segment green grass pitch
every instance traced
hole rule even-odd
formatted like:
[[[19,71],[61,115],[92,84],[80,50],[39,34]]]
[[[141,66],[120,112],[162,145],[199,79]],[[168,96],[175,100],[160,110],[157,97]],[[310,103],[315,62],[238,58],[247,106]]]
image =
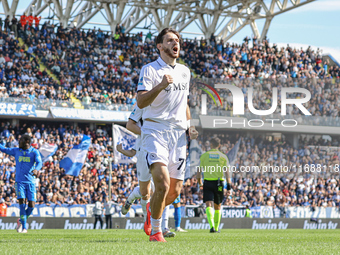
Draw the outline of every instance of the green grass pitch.
[[[132,254],[136,255],[143,254],[232,254],[340,254],[340,230],[222,230],[222,233],[211,234],[206,230],[192,230],[187,233],[178,233],[176,237],[167,239],[168,243],[150,243],[147,236],[140,230],[31,230],[26,234],[19,234],[12,230],[2,230],[0,233],[0,244],[1,254],[47,254],[51,255],[60,254]]]

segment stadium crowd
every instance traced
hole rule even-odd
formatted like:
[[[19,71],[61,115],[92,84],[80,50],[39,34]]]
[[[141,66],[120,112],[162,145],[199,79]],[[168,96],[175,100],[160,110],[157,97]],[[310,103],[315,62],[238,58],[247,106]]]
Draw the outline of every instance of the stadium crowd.
[[[39,27],[28,23],[24,26],[17,24],[17,33],[26,45],[21,45],[15,37],[13,27],[5,24],[5,29],[0,29],[0,97],[5,101],[7,97],[22,98],[32,101],[36,99],[44,100],[47,107],[50,100],[53,105],[62,104],[58,101],[70,102],[61,106],[73,107],[70,99],[71,95],[81,100],[85,108],[96,107],[122,110],[129,109],[136,101],[135,89],[137,84],[140,70],[143,65],[157,59],[158,55],[155,49],[152,34],[125,34],[125,28],[118,25],[114,35],[99,29],[88,30],[72,28],[64,28],[46,22]],[[260,42],[254,37],[251,41],[247,36],[242,44],[218,41],[213,37],[209,40],[185,39],[182,44],[181,57],[191,69],[193,76],[197,76],[201,79],[193,79],[191,93],[191,106],[199,106],[201,90],[198,89],[201,81],[212,84],[218,82],[231,83],[241,88],[245,95],[248,87],[256,88],[253,100],[255,108],[267,109],[271,107],[272,86],[280,88],[284,86],[307,88],[311,93],[312,99],[305,105],[313,116],[339,116],[340,70],[339,66],[330,66],[327,61],[322,62],[321,51],[309,48],[305,50],[289,47],[279,48],[276,44],[270,45],[268,39]],[[222,109],[229,111],[232,109],[232,97],[230,92],[219,90],[223,102]],[[288,114],[298,115],[302,113],[296,108],[288,108]],[[208,110],[219,109],[209,98]],[[54,74],[53,78],[46,70],[41,71],[42,64]],[[276,113],[280,112],[279,106]]]
[[[33,136],[32,146],[39,149],[42,144],[46,142],[58,145],[58,149],[52,158],[42,165],[43,166],[37,177],[37,203],[54,204],[86,204],[93,203],[99,199],[103,201],[108,194],[108,179],[109,157],[113,157],[112,150],[112,136],[108,136],[108,131],[100,126],[95,130],[91,130],[87,127],[83,130],[69,126],[46,126],[42,123],[39,127],[35,124],[29,128],[25,125],[12,127],[2,122],[0,129],[3,144],[8,147],[14,147],[18,146],[18,141],[21,135],[26,134]],[[81,141],[84,134],[89,135],[93,141],[87,155],[86,161],[80,174],[78,177],[66,176],[64,169],[59,168],[59,163],[73,146],[77,144]],[[114,165],[112,193],[114,202],[120,203],[122,199],[126,197],[137,182],[135,165]],[[14,192],[15,172],[15,162],[12,157],[0,152],[0,177],[1,175],[0,195],[9,203],[16,203],[16,197]]]
[[[209,138],[216,136],[221,139],[221,151],[226,154],[233,148],[238,141],[240,142],[239,149],[235,161],[230,164],[235,167],[236,171],[232,172],[233,178],[233,188],[234,192],[233,196],[228,196],[225,188],[225,198],[223,205],[234,206],[248,205],[252,206],[267,205],[276,207],[284,210],[284,206],[308,206],[313,207],[317,206],[332,207],[340,207],[340,194],[339,163],[340,151],[337,147],[329,147],[339,145],[339,141],[335,139],[331,142],[321,137],[317,139],[313,136],[308,138],[300,136],[300,142],[301,146],[296,150],[282,137],[278,138],[258,136],[240,136],[240,132],[231,134],[227,133],[205,132],[203,137],[200,141],[200,146],[204,152],[210,149]],[[190,194],[190,187],[187,183],[184,189],[184,194]],[[198,196],[193,193],[193,198],[189,197],[190,204]],[[282,166],[287,166],[288,171],[282,170]],[[184,196],[184,204],[187,203],[186,196]],[[318,164],[322,167],[316,169]],[[311,170],[314,164],[315,169]],[[202,201],[195,202],[201,203]]]
[[[62,126],[38,124],[28,126],[24,124],[13,127],[7,123],[2,122],[0,128],[1,143],[8,147],[16,147],[21,134],[30,134],[33,138],[32,146],[39,148],[44,142],[58,144],[58,151],[43,166],[36,181],[37,193],[37,203],[50,205],[61,204],[91,204],[98,200],[104,201],[108,195],[109,165],[109,157],[113,157],[112,148],[112,139],[109,128],[98,126],[96,130],[90,130],[87,126],[83,129],[69,125]],[[324,171],[318,175],[299,172],[295,169],[289,174],[255,172],[233,174],[233,183],[232,187],[235,192],[230,196],[226,194],[223,204],[230,206],[240,206],[249,204],[250,206],[271,205],[280,208],[287,206],[340,206],[340,181],[338,175],[327,175]],[[339,163],[340,151],[321,151],[320,147],[313,148],[303,145],[298,149],[294,149],[283,139],[271,140],[260,136],[254,137],[241,137],[240,145],[235,164],[238,170],[240,166],[289,165],[294,164],[298,167],[307,164],[316,164],[333,165]],[[128,195],[138,183],[135,164],[119,164],[113,166],[112,181],[112,200],[122,205]],[[84,134],[91,136],[92,142],[84,165],[78,177],[66,175],[64,169],[60,168],[59,163],[65,156],[69,149],[80,142]],[[0,199],[4,198],[8,206],[17,202],[14,186],[15,180],[15,162],[11,156],[0,152]],[[199,205],[203,203],[203,193],[198,187],[196,178],[192,177],[185,180],[181,194],[181,205]],[[217,134],[221,139],[221,151],[225,153],[232,149],[241,136],[238,132],[234,134]],[[214,135],[208,132],[198,141],[203,151],[209,150],[209,138]],[[305,137],[300,139],[306,142],[319,146],[330,145],[324,140],[311,137],[308,142]]]

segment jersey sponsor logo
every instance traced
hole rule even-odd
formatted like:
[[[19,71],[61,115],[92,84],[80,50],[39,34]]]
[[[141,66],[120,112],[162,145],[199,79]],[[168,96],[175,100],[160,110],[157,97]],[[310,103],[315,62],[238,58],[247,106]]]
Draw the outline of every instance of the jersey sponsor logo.
[[[188,90],[189,88],[188,83],[176,83],[178,84],[173,83],[171,84],[170,84],[164,89],[167,93],[173,91],[177,91]]]
[[[171,91],[171,84],[170,84],[164,89],[167,93]]]
[[[214,159],[218,159],[221,157],[217,154],[209,154],[209,158]]]
[[[30,162],[30,157],[19,156],[19,162]]]

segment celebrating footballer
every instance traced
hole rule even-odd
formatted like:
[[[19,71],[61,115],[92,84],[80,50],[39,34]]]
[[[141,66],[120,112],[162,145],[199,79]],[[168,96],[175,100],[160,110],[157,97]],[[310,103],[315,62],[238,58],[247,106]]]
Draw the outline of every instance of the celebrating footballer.
[[[148,214],[144,226],[145,233],[150,236],[150,241],[166,242],[162,234],[161,229],[162,213],[165,206],[171,204],[178,196],[181,190],[185,172],[186,152],[186,131],[189,127],[189,134],[191,139],[197,138],[198,133],[194,127],[190,125],[190,112],[187,104],[189,93],[190,71],[187,67],[175,61],[179,57],[181,37],[178,32],[170,28],[165,28],[159,34],[156,39],[156,46],[160,56],[157,60],[142,67],[138,85],[138,92],[137,103],[139,108],[144,109],[143,114],[144,123],[142,127],[142,152],[144,154],[155,185],[155,191],[147,208]]]

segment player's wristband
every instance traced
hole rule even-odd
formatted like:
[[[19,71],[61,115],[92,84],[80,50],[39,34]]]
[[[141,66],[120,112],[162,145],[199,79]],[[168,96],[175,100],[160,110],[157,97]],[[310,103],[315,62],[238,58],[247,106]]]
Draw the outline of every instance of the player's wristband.
[[[190,120],[191,119],[187,120],[187,129],[191,128],[190,127]]]
[[[227,190],[231,190],[232,186],[231,188],[231,184],[227,183]]]

